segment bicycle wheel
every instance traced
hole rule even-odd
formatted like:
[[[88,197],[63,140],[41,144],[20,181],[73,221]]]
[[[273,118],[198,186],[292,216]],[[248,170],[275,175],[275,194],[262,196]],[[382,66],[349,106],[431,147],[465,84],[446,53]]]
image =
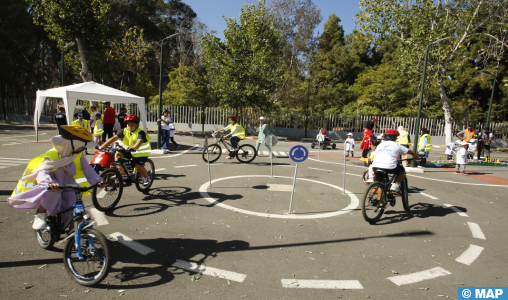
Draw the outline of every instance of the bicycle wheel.
[[[207,157],[209,157],[210,161],[210,163],[212,163],[216,161],[220,158],[222,153],[222,149],[219,145],[215,144],[211,145],[209,145],[208,148],[204,149],[203,150],[202,155],[202,159],[206,162],[208,162]],[[208,152],[208,156],[207,154]]]
[[[257,153],[255,147],[251,145],[248,144],[239,146],[239,150],[237,152],[236,156],[237,160],[241,162],[242,163],[249,163],[255,159],[257,155]]]
[[[48,249],[52,247],[54,243],[53,239],[52,241],[50,230],[46,229],[42,230],[36,230],[35,233],[36,239],[40,247],[44,249]]]
[[[123,183],[122,176],[118,170],[114,169],[108,169],[102,172],[98,175],[103,179],[103,181],[109,184],[106,188],[95,188],[91,191],[91,195],[94,207],[98,210],[104,212],[111,210],[117,205],[121,198],[123,191]]]
[[[364,194],[363,199],[361,203],[361,209],[363,217],[366,221],[372,224],[378,221],[381,217],[385,209],[385,205],[383,204],[382,199],[379,199],[378,193],[378,189],[382,189],[381,195],[383,195],[385,187],[384,183],[375,182],[370,184]]]
[[[406,212],[409,212],[410,210],[409,204],[408,201],[408,182],[406,177],[404,177],[402,181],[400,186],[402,194],[401,192],[401,194],[403,207]]]
[[[147,173],[147,175],[150,179],[150,181],[148,185],[143,185],[143,178],[139,172],[137,172],[135,184],[137,189],[141,192],[145,192],[150,188],[153,183],[155,176],[155,167],[153,162],[151,159],[147,159],[147,160],[144,167]]]
[[[74,238],[70,238],[67,243],[64,250],[64,265],[69,275],[79,284],[85,286],[92,286],[101,282],[108,274],[111,262],[107,240],[103,234],[95,229],[87,228],[81,231],[81,248],[83,259],[80,259],[77,255],[76,244]],[[89,247],[91,243],[93,246]]]
[[[371,183],[367,182],[367,181],[369,177],[368,170],[365,170],[362,175],[362,178],[365,185],[369,185]]]

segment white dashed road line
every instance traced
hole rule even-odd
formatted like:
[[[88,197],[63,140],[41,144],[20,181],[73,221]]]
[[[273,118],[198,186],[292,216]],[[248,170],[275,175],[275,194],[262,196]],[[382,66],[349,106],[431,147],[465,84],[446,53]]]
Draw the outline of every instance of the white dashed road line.
[[[175,166],[175,168],[179,168],[190,167],[198,166],[196,165],[184,165],[182,166]]]
[[[134,241],[130,238],[121,233],[117,232],[109,235],[112,239],[113,241],[117,241],[126,246],[139,253],[143,255],[146,255],[150,253],[155,252],[155,250],[146,246],[145,246],[138,242]]]
[[[154,157],[150,156],[150,160],[151,159],[166,158],[179,156],[191,151],[192,151],[197,148],[195,147],[191,147],[190,149],[183,151],[177,154],[172,155],[168,155],[156,156]]]
[[[177,260],[172,266],[189,271],[197,273],[216,277],[234,281],[239,282],[243,282],[247,275],[239,273],[228,271],[210,267],[207,266],[181,260]]]
[[[358,280],[310,280],[288,279],[281,279],[282,286],[285,288],[301,288],[324,289],[363,289],[363,287]]]
[[[321,169],[317,168],[308,167],[309,169],[318,170],[324,171],[333,172],[332,170]]]
[[[109,224],[104,213],[94,208],[93,208],[89,211],[92,216],[92,217],[96,222],[95,224],[98,226],[108,225]]]
[[[475,238],[486,240],[486,238],[481,229],[477,223],[467,222],[468,225],[472,233],[472,236]]]
[[[414,273],[389,277],[387,279],[399,286],[424,281],[451,274],[450,272],[440,267],[436,267],[431,269]]]
[[[478,246],[471,244],[469,245],[471,246],[458,257],[455,260],[460,263],[468,265],[471,265],[479,256],[484,249],[483,247]]]
[[[422,195],[430,198],[436,200],[438,200],[438,198],[422,192],[420,191],[413,190],[414,193],[418,193]]]
[[[444,204],[445,206],[458,213],[460,216],[465,217],[469,217],[468,215],[460,210],[454,206],[453,206],[450,204]]]
[[[166,170],[166,168],[162,168],[154,170],[156,172]]]

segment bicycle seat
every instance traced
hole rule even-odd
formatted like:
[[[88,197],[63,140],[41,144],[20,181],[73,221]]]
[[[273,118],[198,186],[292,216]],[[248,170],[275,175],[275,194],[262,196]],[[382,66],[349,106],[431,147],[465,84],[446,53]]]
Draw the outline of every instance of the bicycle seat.
[[[374,172],[374,173],[377,178],[381,178],[383,181],[387,181],[389,180],[388,173],[386,171],[377,169]]]

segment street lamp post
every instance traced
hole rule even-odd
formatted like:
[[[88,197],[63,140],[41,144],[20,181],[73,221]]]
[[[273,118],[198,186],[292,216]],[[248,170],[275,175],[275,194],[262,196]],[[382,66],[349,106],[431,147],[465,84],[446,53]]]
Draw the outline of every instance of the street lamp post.
[[[62,78],[61,82],[61,86],[64,86],[64,50],[69,47],[74,45],[75,43],[73,42],[71,42],[69,43],[63,47],[62,51],[62,55],[61,70]]]
[[[490,72],[486,70],[482,70],[482,72],[492,76],[494,77],[492,90],[491,95],[491,97],[488,112],[487,119],[485,125],[485,129],[486,127],[488,131],[492,106],[494,94],[496,82],[497,80],[497,76]]]
[[[158,118],[163,115],[162,114],[162,73],[163,53],[163,45],[164,41],[170,38],[179,34],[180,33],[175,33],[165,38],[161,41],[160,62],[160,73],[159,88],[159,92],[158,113]],[[161,149],[161,122],[158,123],[157,138],[157,149]]]
[[[429,44],[426,48],[426,50],[424,60],[422,79],[420,92],[419,103],[418,111],[417,116],[417,121],[415,129],[415,136],[414,141],[413,150],[416,154],[417,150],[417,145],[419,137],[420,127],[420,121],[422,105],[424,89],[425,85],[426,73],[427,62],[429,49],[430,46],[452,37],[447,37],[435,41]],[[416,162],[414,159],[411,164],[411,167],[416,167]]]
[[[309,116],[308,112],[309,106],[309,101],[310,85],[310,79],[308,82],[307,103],[306,106],[306,113],[305,130],[305,137],[307,137],[307,133],[308,121]]]
[[[414,99],[415,95],[415,91],[420,85],[420,84],[416,86],[413,90],[413,95],[411,99]],[[412,104],[411,102],[413,101],[410,101],[410,118],[412,118]]]

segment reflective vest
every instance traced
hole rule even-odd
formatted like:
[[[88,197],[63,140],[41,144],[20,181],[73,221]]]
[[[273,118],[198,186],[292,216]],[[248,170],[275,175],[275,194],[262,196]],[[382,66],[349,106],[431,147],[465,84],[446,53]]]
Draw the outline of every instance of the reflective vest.
[[[396,142],[401,145],[409,145],[409,133],[407,133],[403,135],[399,135],[397,138]]]
[[[104,133],[102,120],[96,120],[95,122],[94,131],[93,135],[96,136],[102,136],[103,134]],[[100,122],[100,127],[98,126],[99,124]]]
[[[126,128],[123,130],[124,136],[123,140],[122,141],[123,145],[127,147],[132,147],[137,143],[138,139],[138,133],[144,130],[138,127],[134,132],[132,132]],[[146,135],[147,141],[141,144],[141,145],[135,152],[131,152],[132,157],[147,157],[150,155],[151,151],[151,144],[150,146],[151,139],[147,133]]]
[[[82,120],[80,125],[80,121],[78,120],[73,121],[72,124],[72,125],[76,126],[80,126],[86,129],[87,129],[87,124],[88,124],[87,120],[82,119],[84,120]]]
[[[233,136],[236,136],[242,140],[245,139],[245,130],[242,126],[237,123],[233,124],[230,124],[228,127],[231,132],[233,132],[234,128],[237,127],[239,128],[239,132],[238,130]]]
[[[421,136],[419,140],[418,147],[419,150],[422,150],[425,137],[427,137],[427,145],[425,147],[424,151],[426,152],[430,152],[431,150],[431,136],[429,134],[425,134]]]
[[[472,139],[475,134],[476,131],[473,129],[470,133],[467,128],[463,136],[463,141],[468,142]]]
[[[37,169],[40,164],[43,163],[46,158],[48,158],[53,161],[61,158],[61,157],[57,150],[54,148],[47,152],[37,157],[30,160],[26,169],[22,175],[25,176],[31,174],[33,170]],[[76,173],[73,177],[76,183],[83,187],[88,187],[89,185],[83,170],[80,160],[82,153],[78,153],[74,161]],[[27,191],[38,184],[36,179],[28,179],[26,180],[20,179],[17,184],[16,188],[13,192],[11,196],[15,196],[16,195]],[[82,193],[83,197],[90,195],[90,192]],[[52,172],[56,170],[57,169],[53,169]]]

